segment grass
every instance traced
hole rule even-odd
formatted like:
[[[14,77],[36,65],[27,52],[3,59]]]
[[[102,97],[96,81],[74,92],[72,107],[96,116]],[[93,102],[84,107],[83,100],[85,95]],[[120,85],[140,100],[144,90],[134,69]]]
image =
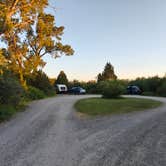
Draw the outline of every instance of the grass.
[[[161,106],[162,103],[161,102],[148,99],[129,98],[112,99],[94,98],[90,98],[88,99],[83,99],[79,101],[75,104],[75,107],[78,112],[92,116],[105,115],[116,114],[129,113],[127,112],[141,111],[143,110],[155,108]]]

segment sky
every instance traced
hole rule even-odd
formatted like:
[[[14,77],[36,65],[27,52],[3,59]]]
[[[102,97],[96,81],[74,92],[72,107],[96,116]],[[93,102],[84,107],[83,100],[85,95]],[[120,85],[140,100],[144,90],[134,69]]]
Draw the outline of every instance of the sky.
[[[65,71],[69,80],[77,79],[86,81],[90,80],[94,80],[99,72],[102,72],[106,62],[110,62],[115,67],[115,72],[120,79],[133,79],[137,77],[144,77],[157,75],[164,76],[166,69],[166,9],[166,0],[55,0],[49,0],[51,7],[48,11],[55,15],[56,23],[57,26],[66,26],[62,40],[64,44],[70,44],[75,51],[75,55],[70,57],[64,56],[55,60],[51,58],[45,58],[47,64],[44,70],[50,77],[57,77],[57,76],[61,70]],[[56,10],[52,9],[55,7]]]

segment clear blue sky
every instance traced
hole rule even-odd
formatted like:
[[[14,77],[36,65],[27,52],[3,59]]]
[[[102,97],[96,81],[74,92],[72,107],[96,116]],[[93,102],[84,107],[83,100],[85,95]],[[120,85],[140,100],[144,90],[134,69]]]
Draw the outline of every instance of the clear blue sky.
[[[86,81],[95,79],[96,75],[103,70],[104,65],[108,61],[112,63],[115,68],[115,71],[119,78],[128,78],[130,79],[143,76],[151,76],[156,75],[163,76],[166,71],[166,0],[55,0],[50,0],[51,5],[57,8],[56,12],[52,10],[56,17],[56,24],[65,26],[65,31],[63,38],[64,43],[71,44],[75,51],[75,55],[70,57],[64,56],[55,60],[46,58],[48,63],[44,70],[51,77],[56,77],[60,70],[64,70],[70,80],[75,79],[84,80]]]

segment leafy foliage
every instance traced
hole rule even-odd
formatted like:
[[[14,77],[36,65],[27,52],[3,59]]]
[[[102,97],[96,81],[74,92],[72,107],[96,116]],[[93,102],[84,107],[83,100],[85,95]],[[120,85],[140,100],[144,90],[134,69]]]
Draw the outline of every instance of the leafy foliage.
[[[140,87],[143,92],[144,96],[146,94],[153,95],[157,95],[158,91],[157,93],[159,87],[163,84],[164,81],[165,83],[165,79],[164,78],[160,78],[157,76],[153,76],[155,77],[143,78],[137,78],[137,79],[130,82],[129,84],[132,85],[136,85]]]
[[[161,78],[157,77],[159,76],[153,76],[155,77],[143,78],[138,78],[135,80],[130,82],[130,84],[136,85],[140,87],[143,91],[148,92],[152,92],[156,93],[157,89],[161,84]]]
[[[5,105],[0,105],[0,122],[8,119],[18,111],[12,106],[6,105]]]
[[[5,65],[7,61],[3,54],[3,50],[0,50],[0,67],[6,66]]]
[[[18,105],[21,99],[21,97],[23,94],[23,89],[20,84],[18,80],[8,71],[4,71],[2,75],[0,75],[0,104],[7,104],[11,105],[16,106]]]
[[[166,96],[166,78],[165,76],[161,78],[157,76],[153,76],[155,77],[142,78],[138,78],[135,80],[129,82],[129,85],[131,85],[131,84],[139,86],[143,92],[142,95],[152,96],[156,95],[154,96]]]
[[[166,97],[166,80],[164,78],[163,84],[162,82],[161,87],[160,85],[157,89],[157,95],[161,96]]]
[[[0,34],[1,42],[5,43],[7,47],[4,49],[3,54],[0,55],[0,59],[5,57],[7,61],[6,66],[19,75],[20,82],[24,87],[26,86],[25,77],[30,74],[37,71],[39,68],[43,68],[46,63],[45,63],[42,56],[50,55],[54,58],[59,57],[64,54],[68,56],[69,55],[73,55],[74,51],[69,45],[63,45],[61,42],[61,37],[63,34],[64,27],[56,27],[55,20],[54,16],[45,12],[45,9],[48,5],[48,0],[4,0],[0,2]]]
[[[27,96],[25,97],[31,100],[34,100],[41,99],[45,98],[45,96],[44,92],[34,87],[30,87],[32,86],[28,87],[28,91],[27,89],[25,96]]]
[[[125,89],[121,83],[120,81],[114,80],[112,81],[107,81],[101,82],[100,86],[102,87],[102,94],[104,98],[117,98],[124,93],[124,89]]]
[[[33,75],[29,76],[26,80],[27,80],[27,84],[36,88],[40,89],[42,92],[43,90],[46,95],[51,95],[55,94],[55,91],[53,87],[50,83],[48,76],[43,72],[41,70],[37,72]]]

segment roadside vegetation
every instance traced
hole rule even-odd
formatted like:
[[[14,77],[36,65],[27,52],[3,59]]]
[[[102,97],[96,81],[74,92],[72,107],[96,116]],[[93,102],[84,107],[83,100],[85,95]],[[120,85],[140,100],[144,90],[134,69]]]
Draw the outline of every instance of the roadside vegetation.
[[[46,97],[55,95],[55,90],[48,77],[42,70],[46,64],[46,63],[43,57],[51,57],[55,59],[64,55],[69,56],[74,54],[74,51],[70,45],[64,45],[62,41],[62,37],[64,29],[64,26],[57,26],[55,18],[51,13],[46,12],[46,8],[50,5],[48,0],[41,1],[35,0],[27,1],[23,0],[15,1],[9,1],[5,0],[0,3],[0,70],[0,121],[4,120],[9,118],[17,112],[18,112],[19,108],[23,105],[28,101],[45,98]]]
[[[52,96],[56,95],[54,87],[50,84],[49,80],[45,73],[44,73],[40,71],[33,75],[27,79],[26,80],[27,84],[27,88],[22,87],[16,74],[15,74],[11,71],[4,69],[3,70],[3,74],[0,75],[0,122],[8,119],[12,116],[19,111],[23,109],[27,102],[34,100],[41,99]]]
[[[161,102],[147,99],[129,98],[110,99],[98,98],[93,98],[89,99],[85,99],[78,101],[75,105],[76,110],[81,113],[92,116],[100,116],[116,114],[129,113],[129,112],[140,111],[148,109],[156,108],[162,104]]]

